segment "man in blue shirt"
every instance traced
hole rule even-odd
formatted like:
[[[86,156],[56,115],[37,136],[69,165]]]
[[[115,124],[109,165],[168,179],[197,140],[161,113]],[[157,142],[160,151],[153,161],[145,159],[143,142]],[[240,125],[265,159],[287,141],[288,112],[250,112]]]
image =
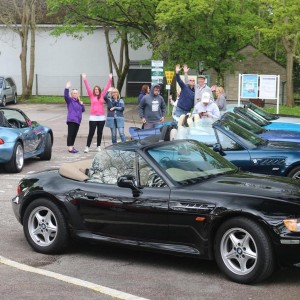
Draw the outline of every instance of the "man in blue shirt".
[[[177,64],[175,69],[176,73],[176,80],[181,88],[181,92],[178,100],[176,109],[175,113],[176,117],[180,117],[182,114],[186,114],[190,112],[194,105],[195,89],[194,90],[195,84],[195,80],[192,78],[190,78],[188,84],[186,84],[181,80],[179,72],[180,72],[181,68],[180,64]]]

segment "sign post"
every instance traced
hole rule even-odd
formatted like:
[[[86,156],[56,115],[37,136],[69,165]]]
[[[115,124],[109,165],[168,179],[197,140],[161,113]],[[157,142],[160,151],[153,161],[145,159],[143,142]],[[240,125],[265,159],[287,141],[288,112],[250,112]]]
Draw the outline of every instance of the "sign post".
[[[165,71],[165,74],[167,83],[166,88],[168,91],[168,116],[170,112],[170,86],[172,82],[174,75],[174,71]]]
[[[163,68],[164,63],[163,61],[153,60],[151,62],[151,79],[152,85],[157,84],[163,84],[164,71]]]

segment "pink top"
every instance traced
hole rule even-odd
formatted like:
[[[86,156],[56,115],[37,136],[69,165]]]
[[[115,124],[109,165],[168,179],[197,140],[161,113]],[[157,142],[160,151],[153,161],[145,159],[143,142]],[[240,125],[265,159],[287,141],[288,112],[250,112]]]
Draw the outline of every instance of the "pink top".
[[[91,115],[100,116],[104,115],[105,117],[105,111],[104,106],[105,100],[104,102],[104,97],[106,94],[111,85],[112,81],[112,79],[109,79],[106,86],[102,91],[99,100],[93,93],[93,92],[90,87],[87,80],[85,78],[84,82],[88,94],[90,99],[91,106],[90,113]]]

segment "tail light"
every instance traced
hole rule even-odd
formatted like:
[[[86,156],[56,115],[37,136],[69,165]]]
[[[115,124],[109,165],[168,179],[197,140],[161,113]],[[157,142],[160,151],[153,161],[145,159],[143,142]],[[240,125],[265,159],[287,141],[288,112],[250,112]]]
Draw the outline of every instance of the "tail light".
[[[21,187],[20,182],[17,187],[17,194],[18,196],[21,192]]]

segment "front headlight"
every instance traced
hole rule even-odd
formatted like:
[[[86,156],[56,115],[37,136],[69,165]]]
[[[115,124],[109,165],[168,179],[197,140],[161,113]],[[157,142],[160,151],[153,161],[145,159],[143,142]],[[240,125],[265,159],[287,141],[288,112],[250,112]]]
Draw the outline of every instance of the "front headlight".
[[[283,222],[285,226],[289,231],[296,232],[300,232],[300,219],[287,219],[283,220]]]

